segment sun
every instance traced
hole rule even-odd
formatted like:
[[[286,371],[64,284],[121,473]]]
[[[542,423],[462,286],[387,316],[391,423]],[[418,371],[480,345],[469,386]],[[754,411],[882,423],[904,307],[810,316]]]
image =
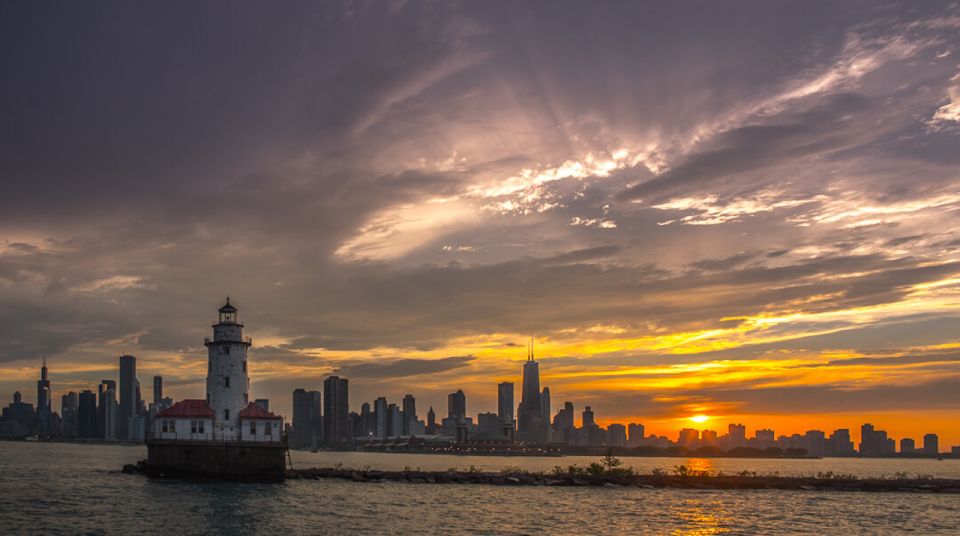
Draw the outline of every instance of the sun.
[[[710,418],[709,416],[700,414],[702,415],[697,415],[689,417],[688,419],[694,422],[699,423],[703,423],[709,420]]]

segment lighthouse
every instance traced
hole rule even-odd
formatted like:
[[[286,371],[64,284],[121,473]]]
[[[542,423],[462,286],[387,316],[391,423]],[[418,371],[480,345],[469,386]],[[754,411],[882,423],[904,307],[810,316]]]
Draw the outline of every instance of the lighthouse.
[[[205,399],[184,399],[157,414],[146,441],[148,449],[147,469],[150,474],[186,474],[228,479],[282,479],[285,471],[284,455],[287,445],[283,430],[283,418],[250,401],[249,389],[248,351],[252,343],[251,339],[243,335],[243,325],[238,318],[238,310],[228,299],[218,311],[218,319],[213,325],[213,336],[203,339],[208,351],[208,362]]]
[[[228,296],[225,304],[219,310],[218,320],[213,326],[213,337],[205,339],[204,343],[208,350],[208,367],[206,383],[206,400],[213,413],[213,439],[233,440],[238,438],[240,433],[240,412],[249,405],[249,380],[247,354],[252,342],[250,338],[243,336],[243,324],[239,321],[237,308],[231,304]]]

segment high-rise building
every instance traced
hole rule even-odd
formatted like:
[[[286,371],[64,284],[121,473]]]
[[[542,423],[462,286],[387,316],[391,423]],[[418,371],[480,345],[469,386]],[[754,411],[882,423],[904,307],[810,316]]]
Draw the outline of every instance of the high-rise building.
[[[432,435],[436,435],[438,432],[438,428],[437,426],[435,412],[431,405],[428,410],[427,417],[427,421],[426,434]]]
[[[935,456],[939,454],[939,439],[937,434],[929,433],[924,435],[923,440],[923,454],[930,456]]]
[[[388,420],[388,425],[387,436],[390,437],[400,436],[402,433],[402,416],[401,411],[397,404],[392,403],[387,406]]]
[[[734,423],[728,425],[728,435],[727,439],[728,443],[728,448],[733,448],[744,447],[747,445],[746,434],[746,427],[742,424],[732,424]]]
[[[457,390],[457,391],[448,395],[448,417],[454,419],[463,419],[467,416],[465,395],[462,390]]]
[[[582,414],[582,427],[587,428],[592,426],[596,426],[594,415],[594,413],[590,406],[586,406]]]
[[[321,419],[321,393],[317,391],[307,391],[300,388],[293,390],[293,408],[291,432],[289,439],[292,448],[301,448],[313,446],[319,440]]]
[[[803,443],[803,447],[809,456],[817,457],[821,457],[826,454],[827,446],[827,440],[824,432],[819,430],[810,430],[805,432]]]
[[[716,447],[718,444],[718,435],[716,431],[710,430],[703,430],[700,438],[702,446],[707,447]]]
[[[632,423],[628,425],[628,442],[629,446],[634,447],[642,445],[645,437],[645,428],[643,424]]]
[[[61,396],[61,408],[60,412],[61,420],[61,435],[68,437],[74,437],[78,435],[78,396],[76,392],[71,391]]]
[[[910,438],[902,438],[900,442],[900,454],[913,454],[915,450],[915,443],[914,439]]]
[[[611,446],[622,447],[626,446],[627,440],[627,433],[626,428],[624,425],[617,423],[613,423],[608,426],[607,431],[607,445]]]
[[[98,404],[97,427],[97,437],[109,440],[117,439],[117,425],[119,408],[117,398],[116,380],[103,379],[98,387]]]
[[[136,396],[136,358],[131,355],[124,355],[119,357],[119,408],[117,416],[117,438],[124,440],[129,439],[129,425],[130,419],[137,413]]]
[[[348,442],[351,436],[347,421],[349,413],[348,380],[337,376],[330,376],[324,382],[323,397],[324,431],[323,436],[326,443],[331,444],[342,444]]]
[[[851,456],[855,454],[854,445],[851,439],[849,429],[836,429],[830,436],[827,441],[827,455],[840,457],[845,456]]]
[[[574,418],[574,407],[572,402],[564,402],[563,408],[559,410],[553,421],[553,438],[555,442],[561,442],[569,444],[575,444],[575,438],[571,434],[575,431]]]
[[[523,367],[521,400],[518,413],[518,431],[522,440],[535,443],[543,443],[548,441],[548,433],[549,415],[544,415],[542,407],[542,393],[540,389],[539,364],[534,358],[533,339],[531,338],[527,359]]]
[[[407,394],[403,397],[402,404],[402,435],[406,436],[412,434],[412,425],[417,422],[416,405],[415,397],[411,394]]]
[[[97,403],[96,396],[91,390],[82,390],[78,397],[78,408],[77,412],[78,418],[78,436],[85,438],[93,438],[97,437]]]
[[[269,399],[263,398],[259,398],[254,400],[254,402],[265,411],[269,413]]]
[[[385,397],[378,397],[374,403],[374,413],[376,421],[375,436],[379,438],[384,438],[388,437],[389,425],[389,421],[388,404]]]
[[[688,449],[697,448],[699,441],[699,430],[689,428],[685,428],[679,431],[678,445]]]
[[[37,403],[36,407],[37,433],[40,437],[48,437],[51,433],[52,396],[45,357],[41,368],[41,376],[37,383]]]
[[[155,375],[153,378],[153,403],[158,412],[161,406],[163,397],[163,378],[159,375]]]
[[[861,441],[859,450],[860,456],[886,456],[894,454],[895,450],[895,444],[894,440],[888,437],[886,431],[880,430],[876,430],[872,424],[868,423],[861,426]]]
[[[498,415],[502,423],[506,424],[515,425],[514,406],[514,384],[511,382],[502,382],[498,384]]]

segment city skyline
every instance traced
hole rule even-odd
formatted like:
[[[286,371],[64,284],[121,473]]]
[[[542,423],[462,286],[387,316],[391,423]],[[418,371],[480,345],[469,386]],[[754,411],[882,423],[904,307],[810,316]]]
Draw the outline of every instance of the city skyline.
[[[210,305],[233,295],[250,324],[252,390],[288,414],[294,387],[318,389],[331,373],[351,380],[352,402],[417,393],[421,406],[443,407],[447,394],[463,388],[472,407],[494,412],[499,381],[522,386],[523,349],[532,333],[554,410],[568,399],[592,407],[601,422],[644,422],[653,430],[674,431],[701,414],[720,429],[731,422],[780,430],[834,429],[872,422],[899,438],[939,430],[944,444],[960,444],[960,134],[960,8],[956,3],[746,2],[678,4],[561,2],[545,7],[512,3],[289,3],[274,9],[197,7],[188,17],[158,16],[158,6],[130,4],[106,13],[75,4],[48,9],[18,2],[0,6],[0,69],[5,75],[0,107],[0,399],[33,398],[38,366],[46,356],[54,393],[97,391],[101,378],[115,378],[124,416],[137,386],[114,374],[118,355],[133,354],[144,393],[154,375],[164,376],[164,395],[182,400],[201,390]]]
[[[544,424],[551,431],[545,435],[529,417],[524,425],[513,416],[525,412],[523,402],[508,408],[503,403],[514,400],[513,382],[496,383],[497,399],[496,411],[477,410],[471,414],[463,389],[447,394],[446,405],[449,419],[444,419],[444,435],[451,435],[446,422],[467,421],[473,435],[484,428],[483,415],[497,416],[496,426],[485,425],[513,440],[514,432],[506,432],[506,425],[517,432],[516,441],[537,444],[575,444],[576,439],[564,438],[563,426],[574,430],[598,427],[604,446],[615,428],[622,434],[622,442],[611,446],[631,447],[644,446],[663,448],[679,446],[691,451],[708,447],[719,447],[724,451],[736,447],[751,447],[761,450],[768,447],[803,448],[814,456],[837,455],[885,456],[900,454],[935,456],[955,454],[960,445],[952,445],[949,434],[942,443],[940,433],[926,431],[917,437],[897,437],[868,423],[829,430],[819,429],[776,431],[758,424],[750,436],[746,424],[730,422],[725,424],[711,416],[700,414],[685,418],[687,425],[671,431],[648,427],[644,418],[637,422],[597,418],[589,404],[583,405],[580,413],[575,402],[565,400],[556,413],[549,416]],[[352,435],[349,427],[362,425],[352,420],[370,410],[381,415],[369,423],[371,436],[382,438],[407,435],[441,434],[439,421],[432,430],[428,415],[416,413],[416,397],[409,393],[403,395],[402,404],[390,403],[387,396],[379,396],[372,404],[364,402],[356,406],[350,405],[347,384],[349,379],[332,375],[324,379],[322,390],[294,389],[290,408],[291,444],[300,448],[321,443],[338,446],[365,435]],[[59,420],[68,426],[65,416],[71,413],[79,428],[64,437],[72,437],[142,441],[145,431],[133,432],[120,425],[120,402],[115,397],[108,403],[118,415],[116,424],[105,428],[104,422],[112,419],[104,416],[104,385],[115,396],[116,380],[102,379],[99,404],[93,390],[83,390],[78,393],[71,391],[62,393]],[[135,374],[126,381],[137,386],[132,416],[139,416],[141,427],[148,426],[155,413],[174,404],[172,399],[163,397],[163,376],[153,376],[153,403],[147,412]],[[540,385],[539,363],[534,360],[532,337],[523,364],[523,385],[532,393]],[[45,359],[37,383],[38,396],[45,392],[49,411],[52,391]],[[36,431],[41,434],[50,433],[51,413],[41,413],[39,405],[34,405]],[[136,357],[125,354],[119,357],[118,378],[136,370]],[[541,403],[544,395],[549,399],[549,385],[531,399]],[[27,403],[19,390],[12,397],[14,404]],[[843,445],[850,444],[850,450],[832,445],[839,433]],[[269,399],[256,399],[256,404],[268,411]],[[815,441],[818,433],[820,447],[809,448],[811,436]],[[582,446],[590,445],[594,438],[581,437]],[[411,423],[418,421],[419,431],[414,432]],[[91,406],[84,411],[84,396]],[[92,420],[89,424],[84,421],[84,414]],[[463,440],[454,432],[457,441]]]

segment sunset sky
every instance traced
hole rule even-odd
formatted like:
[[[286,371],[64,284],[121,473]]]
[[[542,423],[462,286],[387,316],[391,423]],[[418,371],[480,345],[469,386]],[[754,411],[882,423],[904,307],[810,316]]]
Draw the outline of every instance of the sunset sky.
[[[960,441],[960,4],[948,2],[699,2],[464,2],[194,3],[188,18],[173,3],[59,4],[48,9],[34,2],[0,3],[0,405],[19,389],[33,403],[41,358],[47,356],[55,399],[117,375],[117,356],[133,353],[147,398],[153,374],[162,374],[173,398],[203,398],[208,334],[217,309],[229,294],[255,343],[251,353],[252,392],[289,418],[292,388],[318,389],[331,372],[349,378],[352,408],[380,396],[416,395],[422,418],[429,406],[446,415],[446,393],[463,388],[469,414],[496,409],[496,382],[519,379],[530,334],[554,405],[592,406],[599,422],[643,422],[650,433],[669,435],[686,426],[724,431],[732,421],[789,433],[875,425],[898,438],[940,432],[942,451]]]

